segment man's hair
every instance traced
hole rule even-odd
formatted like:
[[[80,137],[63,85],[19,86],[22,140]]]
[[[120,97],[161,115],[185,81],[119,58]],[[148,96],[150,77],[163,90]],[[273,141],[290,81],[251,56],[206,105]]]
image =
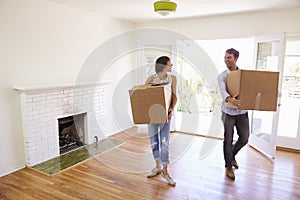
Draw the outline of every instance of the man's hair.
[[[226,53],[231,54],[235,55],[234,56],[234,58],[238,58],[239,57],[239,53],[236,49],[232,48],[229,49],[228,50],[227,48]]]
[[[170,58],[166,56],[162,56],[158,58],[155,63],[155,72],[158,73],[163,71],[163,70],[166,66],[168,62],[169,60],[170,62]]]

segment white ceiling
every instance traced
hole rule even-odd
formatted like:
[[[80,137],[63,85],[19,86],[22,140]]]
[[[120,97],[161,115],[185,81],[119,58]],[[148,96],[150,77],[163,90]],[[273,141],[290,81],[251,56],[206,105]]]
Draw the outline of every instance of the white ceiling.
[[[88,10],[94,12],[104,14],[134,22],[139,22],[147,20],[152,20],[170,18],[177,18],[196,17],[218,15],[233,13],[238,13],[255,11],[262,10],[268,10],[286,8],[300,6],[300,0],[171,0],[177,3],[177,11],[170,16],[164,17],[160,16],[153,11],[153,4],[156,0],[48,0],[50,1],[80,9]]]

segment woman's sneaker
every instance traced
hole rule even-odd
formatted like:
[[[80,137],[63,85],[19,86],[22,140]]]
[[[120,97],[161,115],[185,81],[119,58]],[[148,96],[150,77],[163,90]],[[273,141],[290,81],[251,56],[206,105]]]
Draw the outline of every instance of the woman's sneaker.
[[[166,179],[169,185],[175,186],[176,184],[176,182],[174,181],[172,177],[171,178],[169,174],[165,174],[162,170],[161,172],[161,176]]]
[[[157,167],[153,168],[151,172],[147,175],[148,178],[153,177],[161,173],[162,172],[161,168],[155,168]]]

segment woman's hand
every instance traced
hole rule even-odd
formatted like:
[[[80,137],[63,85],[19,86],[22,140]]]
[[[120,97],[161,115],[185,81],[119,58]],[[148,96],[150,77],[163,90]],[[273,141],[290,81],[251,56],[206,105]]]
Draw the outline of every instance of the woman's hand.
[[[173,113],[173,108],[169,108],[168,111],[168,117],[167,121],[169,122],[171,120]]]

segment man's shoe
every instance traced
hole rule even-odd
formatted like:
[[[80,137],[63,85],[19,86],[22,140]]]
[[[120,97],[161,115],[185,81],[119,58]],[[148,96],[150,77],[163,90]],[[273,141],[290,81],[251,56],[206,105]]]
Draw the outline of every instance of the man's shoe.
[[[236,160],[234,159],[233,158],[232,164],[237,170],[239,167],[239,166]]]
[[[235,179],[235,175],[233,170],[232,167],[226,167],[226,176],[233,180]]]
[[[161,173],[162,171],[162,169],[160,168],[154,167],[156,168],[153,168],[151,172],[147,175],[148,178],[153,177]]]

